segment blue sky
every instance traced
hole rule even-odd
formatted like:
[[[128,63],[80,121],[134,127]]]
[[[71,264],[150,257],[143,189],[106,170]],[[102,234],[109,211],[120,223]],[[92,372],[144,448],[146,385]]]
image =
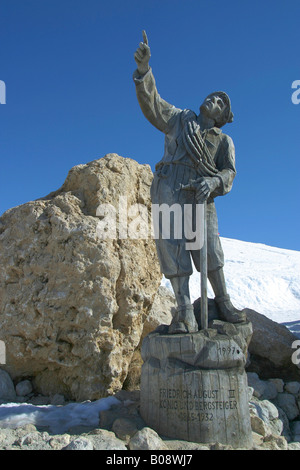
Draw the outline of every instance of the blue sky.
[[[197,112],[202,101],[210,92],[221,89],[230,94],[235,120],[222,129],[233,138],[236,149],[237,176],[231,194],[216,200],[221,236],[296,250],[300,250],[299,196],[300,154],[300,106],[292,103],[292,82],[300,79],[299,45],[300,41],[300,0],[226,0],[152,0],[146,1],[96,0],[0,0],[0,79],[6,83],[6,105],[0,105],[0,142],[1,146],[0,193],[0,214],[11,207],[45,196],[62,185],[71,167],[100,158],[111,152],[154,166],[163,154],[164,136],[146,121],[137,103],[132,75],[135,68],[133,54],[142,38],[142,30],[146,29],[152,54],[151,63],[159,91],[163,98],[180,108],[190,108]]]

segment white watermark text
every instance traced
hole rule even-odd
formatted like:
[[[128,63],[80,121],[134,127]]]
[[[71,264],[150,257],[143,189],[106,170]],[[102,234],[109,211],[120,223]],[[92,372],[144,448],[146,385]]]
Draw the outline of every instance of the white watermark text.
[[[292,360],[293,364],[298,365],[300,364],[300,340],[295,340],[292,345],[292,349],[296,349],[292,356]]]
[[[6,85],[4,81],[0,80],[0,104],[6,104]]]
[[[202,248],[204,239],[203,221],[204,217],[204,208],[203,204],[183,204],[175,203],[171,206],[167,204],[151,204],[151,212],[144,204],[135,204],[129,205],[126,196],[120,196],[118,206],[110,204],[103,204],[99,205],[96,212],[96,216],[100,218],[96,229],[98,238],[102,240],[107,239],[151,239],[177,240],[184,239],[186,242],[186,250],[198,250]]]
[[[6,349],[5,344],[4,342],[0,340],[0,364],[6,364]]]
[[[292,93],[291,99],[293,104],[298,105],[300,102],[300,80],[294,80],[292,84],[291,88],[296,90]]]

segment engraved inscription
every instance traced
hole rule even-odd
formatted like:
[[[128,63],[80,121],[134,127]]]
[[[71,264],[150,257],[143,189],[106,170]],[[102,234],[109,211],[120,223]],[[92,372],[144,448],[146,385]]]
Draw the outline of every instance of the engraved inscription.
[[[203,422],[204,421],[213,421],[215,417],[215,412],[222,410],[237,410],[237,402],[235,394],[235,390],[232,389],[227,392],[227,396],[221,396],[220,389],[210,390],[202,389],[191,391],[193,390],[183,390],[171,388],[170,389],[162,388],[159,391],[159,395],[160,399],[159,404],[160,409],[171,410],[178,411],[180,419]]]
[[[226,346],[222,347],[218,347],[217,349],[218,355],[224,358],[224,357],[233,356],[236,354],[240,354],[240,350],[237,348],[233,346]]]

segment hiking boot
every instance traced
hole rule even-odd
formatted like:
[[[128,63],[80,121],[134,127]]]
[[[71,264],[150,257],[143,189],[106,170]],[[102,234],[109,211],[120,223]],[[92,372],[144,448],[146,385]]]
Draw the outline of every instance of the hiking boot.
[[[224,321],[232,323],[239,323],[246,322],[247,320],[246,314],[243,310],[239,310],[234,307],[230,300],[230,299],[229,295],[225,295],[227,296],[217,298],[216,296],[215,301],[217,304],[218,309],[219,313],[219,318]]]
[[[188,305],[186,306],[178,307],[176,311],[168,331],[169,334],[178,334],[193,333],[198,331],[198,325],[194,315],[193,305]]]

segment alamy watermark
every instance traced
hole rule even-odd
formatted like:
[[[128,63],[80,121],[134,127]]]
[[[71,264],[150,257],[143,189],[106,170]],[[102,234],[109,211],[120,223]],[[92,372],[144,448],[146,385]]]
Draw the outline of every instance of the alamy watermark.
[[[6,85],[4,81],[0,80],[0,104],[6,104]]]
[[[292,349],[296,349],[292,356],[292,360],[293,364],[298,365],[300,364],[300,340],[295,340],[292,345]]]
[[[296,90],[292,93],[291,99],[293,104],[298,105],[300,102],[300,80],[296,80],[294,81],[293,82],[291,88]]]
[[[2,363],[2,365],[6,364],[6,349],[5,344],[4,342],[0,340],[0,366]]]
[[[135,204],[129,205],[126,196],[120,196],[117,208],[111,204],[102,204],[97,207],[96,215],[100,219],[96,227],[97,234],[100,239],[159,239],[186,239],[186,249],[191,250],[197,250],[202,248],[204,239],[203,221],[204,219],[204,208],[203,204],[183,204],[175,203],[171,206],[167,204],[152,204],[150,214],[148,207],[142,204]]]

